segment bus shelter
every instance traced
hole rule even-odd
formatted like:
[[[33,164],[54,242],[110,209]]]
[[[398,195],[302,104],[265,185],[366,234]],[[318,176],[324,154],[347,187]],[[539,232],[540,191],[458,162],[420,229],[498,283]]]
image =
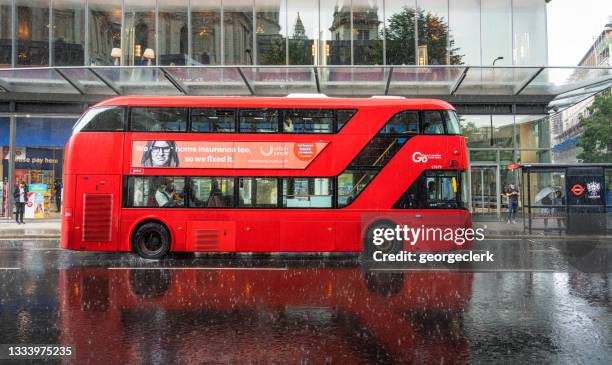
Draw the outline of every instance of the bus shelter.
[[[522,205],[524,229],[530,233],[536,231],[553,232],[571,234],[605,234],[612,230],[612,163],[603,163],[599,164],[576,164],[572,165],[558,164],[527,164],[521,165],[522,177],[522,184],[521,201]]]

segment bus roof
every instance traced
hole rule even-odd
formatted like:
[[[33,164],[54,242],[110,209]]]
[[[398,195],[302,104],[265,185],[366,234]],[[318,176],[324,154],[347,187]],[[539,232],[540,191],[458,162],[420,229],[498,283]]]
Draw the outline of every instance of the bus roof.
[[[216,97],[204,96],[119,96],[102,101],[94,106],[131,106],[192,107],[225,107],[229,108],[240,107],[260,107],[281,108],[310,107],[331,108],[388,107],[402,107],[407,109],[428,110],[454,110],[453,106],[446,101],[435,99],[422,99],[376,98],[314,98],[306,97],[300,98],[290,97],[267,97],[233,96]]]

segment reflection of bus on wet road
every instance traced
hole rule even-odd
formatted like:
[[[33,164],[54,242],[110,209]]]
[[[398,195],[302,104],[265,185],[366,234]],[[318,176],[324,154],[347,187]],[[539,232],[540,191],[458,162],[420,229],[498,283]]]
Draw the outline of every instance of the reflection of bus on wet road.
[[[122,269],[90,268],[68,269],[60,272],[60,343],[76,346],[76,363],[316,363],[466,363],[470,357],[468,343],[463,334],[462,313],[469,304],[472,290],[472,274],[443,272],[413,273],[372,273],[353,267],[321,268],[317,267],[261,268],[238,267],[215,269]]]
[[[89,110],[78,122],[66,148],[61,247],[82,250],[135,251],[145,258],[161,258],[170,251],[263,252],[381,251],[396,252],[402,249],[403,241],[393,241],[376,248],[362,239],[376,228],[405,224],[414,227],[471,228],[471,217],[467,210],[466,147],[452,106],[440,100],[391,98],[347,99],[322,98],[120,97],[102,102]],[[454,243],[437,238],[417,245],[416,250],[440,251],[456,248]]]

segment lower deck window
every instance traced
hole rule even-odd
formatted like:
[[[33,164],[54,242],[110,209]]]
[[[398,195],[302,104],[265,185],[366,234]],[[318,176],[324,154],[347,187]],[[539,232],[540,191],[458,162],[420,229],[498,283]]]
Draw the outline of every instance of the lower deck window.
[[[277,178],[239,178],[239,207],[249,207],[272,208],[277,208],[278,190]]]
[[[282,206],[289,208],[331,208],[333,199],[332,186],[332,178],[283,178],[283,195]]]
[[[228,208],[234,206],[234,178],[202,177],[191,177],[189,207]]]
[[[420,175],[398,201],[394,204],[393,208],[398,209],[453,209],[466,208],[464,195],[467,195],[466,190],[461,188],[465,184],[462,178],[463,174],[459,171],[431,171],[426,171]]]
[[[185,177],[157,176],[143,176],[141,177],[130,177],[128,180],[128,206],[135,207],[162,207],[166,208],[175,207],[180,207],[184,206]]]

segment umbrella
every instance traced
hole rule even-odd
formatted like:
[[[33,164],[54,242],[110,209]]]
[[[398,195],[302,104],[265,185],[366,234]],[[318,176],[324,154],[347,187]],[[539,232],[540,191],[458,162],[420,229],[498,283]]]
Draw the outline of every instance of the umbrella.
[[[550,187],[546,187],[544,188],[538,192],[535,198],[536,202],[540,201],[541,200],[545,197],[552,193],[554,190]]]

